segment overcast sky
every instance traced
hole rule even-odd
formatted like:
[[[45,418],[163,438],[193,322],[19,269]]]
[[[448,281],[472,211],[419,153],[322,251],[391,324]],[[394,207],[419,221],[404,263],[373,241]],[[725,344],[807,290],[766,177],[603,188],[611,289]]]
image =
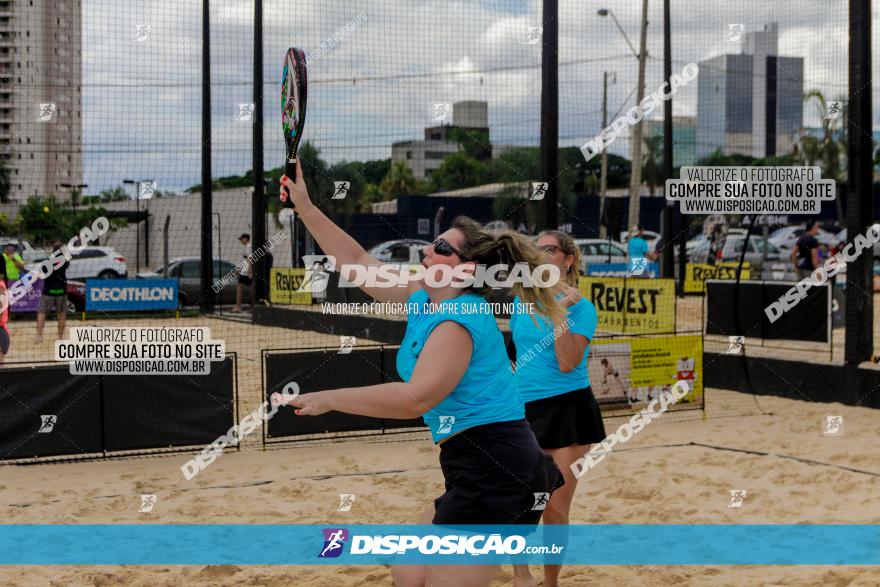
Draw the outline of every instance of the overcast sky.
[[[310,53],[351,22],[354,30],[309,64],[308,109],[304,137],[316,145],[328,161],[388,158],[391,142],[423,138],[423,128],[432,124],[433,103],[467,100],[487,100],[492,143],[538,145],[540,133],[540,44],[526,44],[529,26],[541,25],[539,0],[364,0],[266,0],[264,4],[265,116],[266,169],[280,165],[284,152],[279,120],[280,64],[288,46],[298,46]],[[201,1],[159,0],[120,3],[114,0],[90,0],[83,3],[83,115],[86,182],[92,192],[117,185],[127,177],[156,179],[159,189],[179,190],[199,181],[201,129]],[[676,0],[673,4],[673,72],[687,64],[725,53],[740,53],[740,43],[728,41],[728,24],[743,24],[747,33],[775,20],[780,26],[780,54],[805,58],[805,89],[820,88],[830,99],[847,91],[848,2],[841,0],[760,1]],[[633,0],[560,0],[560,144],[579,146],[600,131],[603,70],[616,73],[616,82],[609,90],[609,117],[619,109],[635,87],[637,61],[611,19],[596,16],[597,8],[611,7],[631,41],[638,46],[641,1]],[[213,176],[240,174],[251,167],[252,126],[238,120],[239,104],[252,102],[253,0],[226,0],[211,2]],[[650,0],[646,91],[656,90],[662,79],[662,1]],[[696,81],[674,96],[675,114],[696,114]],[[627,141],[618,139],[610,151],[627,155]],[[139,24],[151,27],[146,40],[135,40]],[[807,107],[805,125],[818,125],[818,115]],[[880,29],[875,14],[873,31]]]

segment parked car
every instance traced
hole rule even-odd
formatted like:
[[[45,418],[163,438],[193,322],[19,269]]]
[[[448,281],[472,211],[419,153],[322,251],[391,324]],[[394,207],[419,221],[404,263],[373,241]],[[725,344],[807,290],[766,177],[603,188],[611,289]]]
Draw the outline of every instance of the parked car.
[[[67,312],[70,313],[81,312],[85,311],[86,301],[85,290],[86,286],[85,282],[68,280],[66,289],[67,297]]]
[[[575,243],[581,251],[580,272],[586,275],[588,266],[592,264],[607,263],[621,263],[626,264],[627,260],[627,253],[625,245],[614,241],[599,239],[575,239]]]
[[[128,277],[128,271],[125,258],[111,247],[95,246],[88,246],[73,254],[66,274],[69,279],[82,280],[91,278],[106,279],[119,279]]]
[[[202,296],[201,283],[201,260],[198,256],[172,259],[167,267],[162,266],[151,272],[140,272],[135,277],[139,279],[168,277],[179,279],[179,301],[181,306],[196,304],[200,301]],[[235,300],[237,277],[235,264],[225,260],[213,259],[213,274],[214,284],[220,283],[226,275],[232,275],[232,278],[227,278],[223,286],[215,295],[215,302],[219,304],[234,304]]]
[[[790,252],[794,247],[797,241],[805,232],[805,226],[788,226],[780,228],[775,231],[770,235],[769,240],[779,249]],[[816,237],[820,244],[825,244],[829,246],[834,246],[838,241],[837,235],[820,228],[817,233]]]
[[[690,258],[691,250],[702,247],[708,248],[708,238],[706,234],[701,233],[686,242],[686,248],[688,257]],[[727,230],[728,238],[740,236],[744,238],[748,231],[747,229],[738,227],[732,227]]]
[[[418,239],[403,239],[383,242],[371,248],[368,253],[380,261],[395,264],[420,264],[423,257],[423,248],[431,244],[430,242]]]
[[[7,244],[12,243],[18,247],[18,251],[26,265],[43,261],[49,257],[49,253],[47,250],[35,248],[29,241],[12,237],[0,237],[0,251],[4,250]]]
[[[722,261],[738,261],[745,241],[745,235],[729,233],[724,245],[722,256]],[[746,253],[745,260],[753,264],[760,264],[763,257],[764,241],[762,236],[752,234],[749,239],[748,249]],[[709,251],[709,240],[702,240],[687,249],[688,261],[693,262],[706,262]],[[768,239],[767,246],[767,261],[788,261],[788,254],[782,251]]]

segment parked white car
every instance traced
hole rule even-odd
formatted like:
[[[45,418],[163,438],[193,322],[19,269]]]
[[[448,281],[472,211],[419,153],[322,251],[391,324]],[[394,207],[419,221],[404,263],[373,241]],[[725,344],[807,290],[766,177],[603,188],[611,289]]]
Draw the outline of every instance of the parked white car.
[[[421,264],[423,255],[422,252],[423,248],[431,244],[430,242],[418,239],[404,239],[383,242],[371,248],[367,253],[380,261],[392,264]]]
[[[66,275],[70,279],[82,280],[92,278],[109,279],[127,278],[128,272],[125,258],[111,247],[97,246],[90,246],[83,249],[72,256]]]
[[[790,252],[794,247],[798,239],[805,231],[804,225],[796,225],[779,228],[770,235],[769,240],[781,250]],[[822,244],[830,246],[834,246],[839,240],[835,234],[820,228],[816,236],[817,240]]]
[[[625,246],[621,243],[614,241],[599,239],[575,239],[575,243],[580,250],[581,255],[580,270],[582,274],[586,274],[588,265],[592,264],[607,263],[627,263],[627,252]]]

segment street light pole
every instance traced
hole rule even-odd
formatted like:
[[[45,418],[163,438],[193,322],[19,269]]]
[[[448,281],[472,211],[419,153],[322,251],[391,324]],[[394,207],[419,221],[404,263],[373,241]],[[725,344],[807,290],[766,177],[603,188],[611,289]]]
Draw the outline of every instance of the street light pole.
[[[601,239],[605,239],[607,235],[607,228],[604,223],[604,219],[606,200],[608,159],[607,154],[607,149],[603,148],[601,156],[600,201],[599,236]],[[603,131],[607,126],[607,100],[608,72],[603,72],[603,91],[602,114],[602,127]]]
[[[639,222],[641,182],[641,153],[642,131],[642,121],[640,117],[633,130],[631,145],[631,174],[628,229]],[[643,0],[640,39],[640,52],[636,51],[612,10],[604,8],[597,11],[598,16],[610,16],[634,55],[638,60],[638,80],[636,105],[640,104],[644,97],[646,52],[647,16],[648,0]]]
[[[629,231],[634,224],[639,224],[642,163],[641,159],[642,127],[643,118],[641,116],[633,129],[631,178],[629,210]],[[645,83],[646,41],[648,0],[643,0],[642,15],[642,22],[640,38],[640,44],[637,93],[636,104],[641,104],[644,97]]]

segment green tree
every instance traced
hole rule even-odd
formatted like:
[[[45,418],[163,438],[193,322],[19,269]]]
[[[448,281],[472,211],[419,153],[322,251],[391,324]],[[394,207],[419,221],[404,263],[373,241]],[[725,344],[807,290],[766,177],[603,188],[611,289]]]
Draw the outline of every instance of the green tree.
[[[380,184],[382,180],[387,174],[391,166],[391,159],[385,159],[383,160],[375,160],[367,161],[362,164],[362,170],[361,172],[365,183]]]
[[[659,135],[645,137],[643,140],[645,147],[645,151],[643,157],[643,180],[648,183],[650,196],[653,197],[655,193],[655,187],[662,182],[663,137]]]
[[[489,165],[470,157],[464,153],[460,152],[444,158],[439,168],[432,173],[431,178],[433,185],[439,189],[453,190],[490,183],[493,178]]]
[[[131,198],[124,188],[120,186],[114,188],[109,190],[104,190],[100,192],[99,197],[100,201],[104,202],[125,201]]]
[[[447,133],[447,140],[451,142],[457,142],[461,147],[461,152],[470,157],[477,160],[486,160],[491,158],[491,146],[489,138],[489,131],[486,129],[470,129],[455,127],[450,127]]]
[[[17,235],[20,231],[20,224],[17,219],[10,221],[7,215],[3,214],[0,214],[0,235],[7,236],[12,236]]]
[[[492,174],[495,181],[506,183],[512,182],[531,181],[539,177],[541,173],[541,167],[539,153],[539,149],[531,147],[517,147],[504,150],[492,163]]]
[[[22,235],[36,244],[43,246],[50,244],[54,239],[60,239],[66,242],[83,228],[90,225],[99,217],[108,215],[106,209],[92,206],[84,209],[78,208],[75,213],[69,201],[58,202],[53,196],[46,197],[32,196],[20,208],[17,220]],[[111,229],[126,225],[126,221],[114,218],[111,222]]]
[[[832,179],[839,183],[846,181],[846,172],[844,162],[846,150],[847,128],[844,122],[847,115],[845,97],[839,97],[840,109],[836,116],[829,116],[829,104],[821,90],[814,89],[807,91],[804,95],[804,103],[814,103],[822,124],[822,137],[818,139],[817,144],[810,144],[815,137],[803,136],[799,142],[803,143],[806,139],[807,144],[796,145],[793,154],[793,158],[805,160],[817,154],[817,147],[819,158],[813,160],[815,165],[818,161],[822,171],[822,179]],[[836,198],[835,202],[838,223],[843,223],[844,219],[841,198]]]
[[[381,182],[380,188],[390,199],[405,195],[416,193],[416,189],[417,183],[411,171],[404,162],[400,161],[392,164],[388,172]]]

